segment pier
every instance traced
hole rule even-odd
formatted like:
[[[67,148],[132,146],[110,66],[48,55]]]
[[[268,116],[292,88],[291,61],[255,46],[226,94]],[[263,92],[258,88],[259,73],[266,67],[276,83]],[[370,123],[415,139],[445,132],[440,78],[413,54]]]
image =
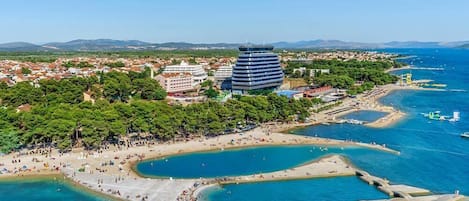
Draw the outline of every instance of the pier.
[[[368,183],[368,184],[376,186],[379,190],[387,194],[391,197],[398,197],[408,199],[412,198],[413,195],[426,195],[430,194],[430,191],[422,188],[412,187],[414,186],[400,185],[391,185],[387,179],[385,179],[371,175],[370,174],[366,172],[361,170],[357,170],[356,175],[362,180]]]
[[[441,71],[445,70],[444,68],[440,68],[424,67],[412,67],[409,69],[418,70],[426,70],[437,71]]]
[[[442,71],[446,69],[442,68],[426,67],[419,67],[403,66],[405,67],[397,68],[393,68],[385,70],[385,72],[389,72],[403,70],[423,70],[438,71]]]
[[[325,114],[330,116],[331,115],[335,115],[340,113],[347,112],[354,109],[358,109],[356,107],[350,106],[346,106],[348,107],[339,108],[325,113]]]
[[[465,198],[464,196],[455,194],[431,195],[430,191],[426,189],[405,185],[393,185],[386,179],[385,179],[371,175],[367,172],[362,170],[356,170],[356,175],[362,180],[368,183],[368,184],[376,186],[377,189],[389,195],[392,198],[388,199],[374,200],[372,201],[453,201],[464,200]]]
[[[367,123],[366,121],[362,121],[354,119],[340,119],[335,122],[336,123],[341,123],[354,124],[361,125]]]

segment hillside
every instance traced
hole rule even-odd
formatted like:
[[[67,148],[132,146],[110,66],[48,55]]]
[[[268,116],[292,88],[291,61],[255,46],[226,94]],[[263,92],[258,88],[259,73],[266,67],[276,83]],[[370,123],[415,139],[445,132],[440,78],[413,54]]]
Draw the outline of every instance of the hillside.
[[[16,42],[0,44],[0,51],[16,52],[35,51],[117,51],[150,50],[174,50],[203,49],[236,49],[241,43],[199,43],[177,42],[153,43],[136,40],[124,40],[102,39],[89,40],[79,39],[66,42],[52,42],[40,45],[24,42]],[[384,43],[370,43],[350,42],[338,40],[304,40],[306,41],[284,42],[286,41],[270,43],[277,48],[284,49],[367,49],[390,48],[447,48],[462,47],[462,45],[469,44],[469,41],[439,42],[402,41],[396,41]]]

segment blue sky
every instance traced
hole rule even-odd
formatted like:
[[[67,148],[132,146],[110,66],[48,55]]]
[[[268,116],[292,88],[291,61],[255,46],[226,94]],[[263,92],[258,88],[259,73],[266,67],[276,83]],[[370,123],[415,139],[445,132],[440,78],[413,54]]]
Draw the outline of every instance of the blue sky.
[[[379,42],[417,40],[422,41],[446,41],[469,40],[469,1],[463,0],[158,0],[11,0],[2,0],[0,4],[0,42],[23,41],[38,43],[54,41],[66,41],[76,39],[95,39],[100,38],[123,39],[134,39],[152,42],[182,41],[191,42],[246,42],[265,43],[279,41],[291,41],[321,39],[333,39],[363,42]]]

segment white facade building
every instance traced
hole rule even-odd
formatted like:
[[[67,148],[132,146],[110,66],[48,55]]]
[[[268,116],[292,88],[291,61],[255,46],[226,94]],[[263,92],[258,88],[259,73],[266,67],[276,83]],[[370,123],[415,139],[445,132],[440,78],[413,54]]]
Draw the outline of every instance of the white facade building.
[[[220,66],[216,72],[215,72],[214,76],[216,84],[220,89],[231,89],[231,79],[233,70],[233,66]]]
[[[203,68],[202,65],[190,65],[185,62],[181,62],[181,64],[179,65],[174,65],[166,66],[163,72],[163,74],[168,73],[182,73],[186,72],[191,74],[193,79],[193,86],[197,85],[203,82],[207,79],[208,75],[207,74]]]
[[[189,73],[162,73],[164,74],[157,75],[155,78],[160,84],[168,93],[172,93],[190,91],[194,89],[193,84],[193,76]]]

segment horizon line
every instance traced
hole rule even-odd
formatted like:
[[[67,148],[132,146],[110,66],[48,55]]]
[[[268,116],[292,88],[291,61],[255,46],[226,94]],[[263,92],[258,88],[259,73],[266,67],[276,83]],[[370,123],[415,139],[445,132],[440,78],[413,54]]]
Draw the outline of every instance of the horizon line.
[[[87,40],[91,41],[102,40],[127,41],[137,41],[152,44],[175,43],[203,44],[262,44],[285,43],[295,43],[299,42],[322,41],[337,41],[349,43],[375,44],[380,44],[396,42],[411,42],[428,43],[435,42],[440,43],[463,42],[469,42],[469,39],[465,40],[438,41],[431,41],[409,40],[396,40],[381,42],[367,42],[355,41],[336,39],[313,39],[305,40],[307,39],[297,40],[282,40],[270,42],[212,42],[199,42],[177,41],[153,42],[143,40],[135,39],[123,39],[101,38],[78,38],[76,39],[61,41],[37,42],[23,41],[19,40],[17,41],[1,42],[0,44],[19,43],[28,43],[36,45],[45,45],[49,43],[65,43],[80,40]]]

